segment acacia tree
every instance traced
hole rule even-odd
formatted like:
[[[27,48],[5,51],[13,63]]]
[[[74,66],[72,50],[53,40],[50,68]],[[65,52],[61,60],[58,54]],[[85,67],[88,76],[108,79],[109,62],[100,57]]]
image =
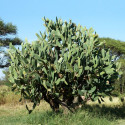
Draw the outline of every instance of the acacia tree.
[[[92,28],[88,29],[84,28],[80,25],[77,25],[70,20],[69,23],[56,18],[56,22],[45,18],[44,19],[46,30],[46,32],[37,34],[38,40],[31,44],[27,42],[22,43],[22,51],[18,50],[12,45],[10,45],[9,54],[11,58],[11,65],[9,68],[9,80],[13,85],[13,90],[18,88],[23,98],[28,99],[33,103],[33,110],[36,106],[42,99],[49,103],[51,107],[54,111],[59,111],[59,105],[65,106],[70,110],[75,107],[74,102],[74,98],[78,96],[78,105],[85,101],[89,98],[93,101],[98,100],[99,102],[103,101],[103,97],[110,94],[112,90],[112,84],[118,76],[118,71],[120,67],[118,67],[118,63],[113,62],[114,57],[111,56],[109,50],[103,49],[101,47],[98,39],[98,35],[94,33],[94,31]],[[28,106],[26,106],[30,113],[32,111],[28,109]],[[82,100],[82,96],[86,97]]]
[[[3,22],[4,21],[0,19],[0,47],[5,47],[9,45],[9,43],[12,43],[14,45],[20,45],[22,41],[18,38],[14,37],[16,38],[9,38],[6,36],[11,35],[15,35],[17,33],[17,29],[16,26],[15,26],[11,23],[7,23],[7,24]],[[3,61],[7,60],[8,57],[6,53],[5,55],[5,52],[1,50],[0,53],[4,53],[4,56],[1,56],[0,59],[0,68],[8,67],[9,65],[9,63],[7,62],[3,63]]]
[[[112,54],[115,55],[117,55],[115,56],[119,58],[125,55],[125,42],[122,42],[122,41],[109,38],[99,38],[100,42],[105,41],[105,46],[106,48],[110,48]]]

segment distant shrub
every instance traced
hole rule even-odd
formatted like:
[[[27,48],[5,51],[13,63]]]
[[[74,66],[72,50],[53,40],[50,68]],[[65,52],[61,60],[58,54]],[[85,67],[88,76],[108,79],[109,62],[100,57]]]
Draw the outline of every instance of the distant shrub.
[[[6,102],[6,100],[5,96],[7,92],[7,90],[6,89],[2,89],[1,91],[0,89],[0,105],[3,104],[7,103]]]
[[[0,88],[0,105],[9,104],[13,105],[22,104],[26,101],[24,100],[21,102],[19,102],[19,98],[21,98],[21,97],[20,93],[16,92],[17,93],[13,93],[10,87],[3,85],[1,85]]]

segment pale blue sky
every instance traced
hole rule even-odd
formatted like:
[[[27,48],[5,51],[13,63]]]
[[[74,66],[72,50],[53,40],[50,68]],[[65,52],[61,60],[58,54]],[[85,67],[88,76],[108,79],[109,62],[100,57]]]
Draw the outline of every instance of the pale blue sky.
[[[37,39],[37,38],[34,33],[39,33],[39,31],[44,31],[44,28],[42,18],[44,16],[50,19],[55,20],[56,16],[63,19],[63,20],[67,20],[72,19],[72,21],[79,25],[79,22],[82,26],[86,26],[88,28],[93,27],[96,32],[98,33],[100,37],[109,37],[120,40],[125,41],[125,0],[0,0],[0,18],[4,20],[6,22],[11,22],[17,26],[18,32],[17,36],[21,38],[23,41],[26,37],[30,42]]]
[[[55,20],[56,16],[63,19],[63,20],[67,20],[72,19],[72,21],[78,24],[82,24],[82,26],[86,26],[87,28],[92,27],[93,27],[95,31],[99,34],[100,37],[109,37],[125,41],[125,0],[0,0],[0,17],[6,22],[11,22],[17,26],[18,30],[18,34],[17,36],[24,40],[26,37],[30,41],[36,40],[35,32],[36,34],[40,31],[44,32],[42,17],[46,17]]]

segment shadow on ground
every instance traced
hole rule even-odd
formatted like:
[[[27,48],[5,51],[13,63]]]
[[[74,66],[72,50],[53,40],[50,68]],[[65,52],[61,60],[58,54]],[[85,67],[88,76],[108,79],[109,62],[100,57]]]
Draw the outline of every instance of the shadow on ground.
[[[117,120],[118,119],[125,119],[125,105],[120,106],[122,105],[112,106],[114,107],[102,105],[96,104],[98,105],[86,105],[83,107],[81,109],[86,111],[90,113],[91,115],[95,115],[100,117],[105,116],[110,120],[114,118]]]

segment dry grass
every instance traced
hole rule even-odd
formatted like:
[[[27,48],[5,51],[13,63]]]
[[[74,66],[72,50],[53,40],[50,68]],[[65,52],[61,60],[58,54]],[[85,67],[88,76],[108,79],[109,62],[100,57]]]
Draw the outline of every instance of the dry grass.
[[[19,114],[26,114],[29,112],[26,109],[26,104],[28,105],[29,109],[32,109],[32,106],[33,104],[24,100],[20,102],[19,101],[19,100],[21,96],[19,93],[15,94],[16,93],[12,92],[10,88],[4,85],[1,85],[0,88],[0,116],[12,116],[10,115],[14,116],[18,113]],[[50,110],[50,108],[48,104],[44,101],[41,101],[40,105],[36,107],[35,111],[41,111],[41,110],[45,111]]]
[[[17,104],[15,105],[8,103],[10,104],[6,103],[8,104],[1,105],[0,108],[0,116],[14,116],[18,114],[25,114],[23,115],[28,114],[28,111],[26,109],[26,103],[21,104]],[[51,110],[49,106],[46,102],[42,101],[41,102],[36,108],[35,111],[37,112],[41,111],[39,112],[44,111],[48,111],[49,110],[50,111]],[[32,103],[30,103],[28,102],[27,104],[30,109],[32,109]]]
[[[5,104],[10,104],[14,105],[19,104],[19,100],[21,96],[18,92],[17,94],[11,91],[11,88],[7,87],[9,86],[1,85],[0,88],[0,105]],[[21,104],[21,103],[20,102],[20,104]]]
[[[98,101],[92,102],[93,101],[88,101],[87,104],[90,105],[95,105],[100,104],[98,105],[103,106],[104,105],[109,107],[110,105],[110,107],[119,106],[123,105],[123,102],[121,102],[120,98],[116,97],[111,98],[114,100],[110,101],[109,98],[110,97],[105,97],[103,100],[105,101],[100,103],[102,104],[97,103],[99,102]]]

